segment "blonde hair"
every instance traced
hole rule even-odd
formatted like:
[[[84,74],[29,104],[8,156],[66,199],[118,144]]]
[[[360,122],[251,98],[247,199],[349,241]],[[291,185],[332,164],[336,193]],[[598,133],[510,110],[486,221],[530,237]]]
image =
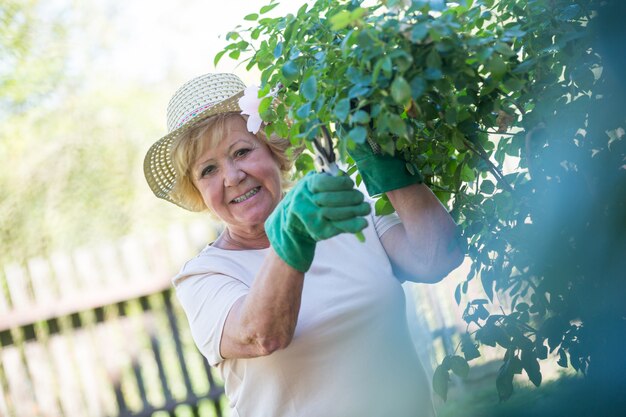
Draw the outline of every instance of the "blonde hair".
[[[174,186],[170,193],[171,197],[181,202],[192,211],[206,211],[207,208],[200,193],[192,181],[192,165],[197,159],[202,154],[208,149],[215,146],[223,137],[226,122],[231,118],[239,117],[246,121],[246,117],[237,112],[229,112],[215,115],[201,121],[196,124],[190,129],[180,135],[173,141],[170,156],[175,171],[176,179]],[[290,174],[294,161],[300,151],[287,152],[291,144],[288,139],[278,137],[274,132],[268,139],[263,126],[255,136],[267,145],[280,169],[283,189],[287,188],[291,185]]]

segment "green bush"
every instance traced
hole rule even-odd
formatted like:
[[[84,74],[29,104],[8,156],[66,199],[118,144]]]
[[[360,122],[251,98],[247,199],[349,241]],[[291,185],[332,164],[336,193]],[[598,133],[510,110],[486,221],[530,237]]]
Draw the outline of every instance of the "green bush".
[[[470,274],[458,286],[454,297],[463,307],[468,332],[457,354],[446,357],[434,376],[434,390],[445,398],[450,371],[465,375],[468,361],[480,356],[479,347],[499,345],[506,350],[496,384],[500,399],[511,397],[513,376],[524,371],[537,387],[541,382],[540,361],[551,353],[559,356],[559,365],[570,366],[596,380],[623,382],[626,358],[618,351],[626,336],[624,266],[626,219],[626,154],[623,71],[624,7],[619,1],[581,0],[494,0],[446,2],[442,0],[384,1],[368,7],[360,1],[319,0],[283,17],[267,17],[275,2],[244,18],[253,25],[228,33],[229,45],[214,58],[216,62],[226,54],[261,70],[261,97],[279,86],[275,106],[269,96],[261,102],[262,117],[270,123],[267,129],[288,137],[296,144],[307,144],[325,125],[334,130],[341,159],[350,163],[346,149],[371,137],[388,154],[401,154],[407,161],[407,169],[419,169],[434,192],[451,210],[473,261]],[[466,301],[468,285],[482,285],[486,298]],[[506,306],[500,311],[488,310],[495,296]],[[311,169],[310,159],[298,162],[299,170]],[[387,209],[384,195],[380,208]]]

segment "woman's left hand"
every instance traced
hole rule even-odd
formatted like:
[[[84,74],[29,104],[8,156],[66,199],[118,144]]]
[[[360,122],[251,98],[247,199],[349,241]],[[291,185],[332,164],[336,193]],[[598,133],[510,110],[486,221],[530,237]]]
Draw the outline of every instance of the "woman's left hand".
[[[397,152],[394,156],[380,152],[378,153],[373,150],[368,142],[362,144],[358,144],[352,149],[348,149],[349,154],[355,162],[368,192],[371,196],[398,189],[414,184],[423,182],[422,175],[414,168],[414,173],[409,172],[406,167],[407,163]]]

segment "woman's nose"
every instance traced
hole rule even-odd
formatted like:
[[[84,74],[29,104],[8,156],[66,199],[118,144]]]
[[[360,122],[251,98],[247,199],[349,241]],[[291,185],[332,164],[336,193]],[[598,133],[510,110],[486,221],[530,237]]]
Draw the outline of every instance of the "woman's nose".
[[[224,177],[224,185],[228,187],[238,185],[244,179],[246,175],[244,171],[235,163],[228,163],[225,170]]]

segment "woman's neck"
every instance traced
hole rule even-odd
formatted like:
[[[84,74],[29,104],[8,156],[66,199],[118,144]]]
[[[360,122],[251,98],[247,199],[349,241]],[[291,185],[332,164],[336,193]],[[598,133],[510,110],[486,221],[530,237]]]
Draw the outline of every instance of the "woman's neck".
[[[230,230],[227,226],[220,235],[213,245],[221,249],[232,250],[266,249],[270,245],[267,236],[263,230],[259,232],[239,232]]]

